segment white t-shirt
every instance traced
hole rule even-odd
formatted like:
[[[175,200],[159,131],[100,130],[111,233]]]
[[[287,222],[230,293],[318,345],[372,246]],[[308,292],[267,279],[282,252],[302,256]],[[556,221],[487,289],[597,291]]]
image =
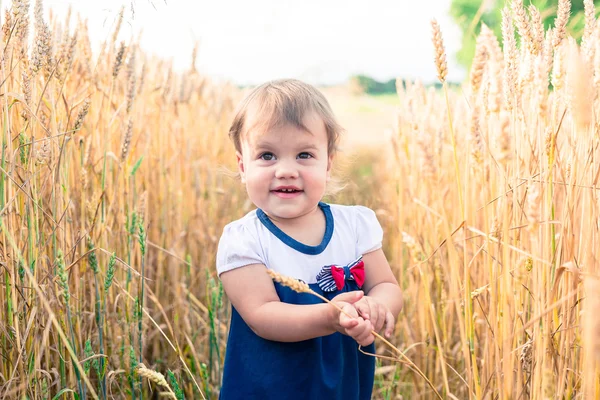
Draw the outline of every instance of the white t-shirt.
[[[301,280],[309,284],[315,283],[317,275],[325,265],[348,265],[363,255],[381,248],[383,232],[374,212],[369,208],[362,206],[352,206],[318,203],[326,218],[326,230],[321,244],[317,246],[308,246],[296,241],[273,224],[260,209],[251,211],[242,218],[226,225],[219,243],[216,262],[218,274],[251,264],[261,264],[281,274]]]
[[[261,338],[247,325],[233,305],[220,394],[222,400],[247,398],[252,399],[331,399],[364,400],[371,398],[375,371],[375,359],[359,350],[355,339],[338,332],[328,335],[298,342],[278,342]],[[326,228],[322,242],[317,246],[308,246],[296,241],[276,227],[260,209],[254,210],[242,218],[227,225],[220,240],[217,256],[218,274],[251,264],[261,264],[284,275],[302,280],[310,285],[312,290],[331,300],[340,292],[346,292],[360,289],[360,285],[350,271],[361,262],[354,263],[362,255],[381,248],[382,230],[373,211],[363,206],[330,205],[318,203],[326,218]],[[281,302],[291,304],[306,305],[323,303],[321,299],[306,293],[298,293],[274,281],[274,286]],[[344,278],[340,289],[335,282],[322,289],[316,278],[323,268],[326,276],[327,266],[344,266]],[[363,349],[368,353],[374,353],[376,347],[372,344]],[[339,269],[336,273],[339,281]]]

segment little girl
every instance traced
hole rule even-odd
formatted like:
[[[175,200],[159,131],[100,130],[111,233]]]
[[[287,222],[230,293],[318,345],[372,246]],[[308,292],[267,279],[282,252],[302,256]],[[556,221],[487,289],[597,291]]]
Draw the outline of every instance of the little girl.
[[[401,291],[382,250],[382,229],[373,211],[365,207],[328,204],[321,201],[325,193],[341,130],[324,96],[314,87],[296,80],[280,80],[266,83],[252,91],[241,104],[228,133],[235,144],[239,172],[250,199],[257,208],[225,227],[219,243],[217,258],[217,271],[233,307],[220,398],[224,400],[237,399],[370,399],[373,387],[375,360],[358,349],[361,344],[366,352],[374,353],[372,330],[391,336],[402,302]],[[299,294],[271,280],[265,269],[304,281],[313,289],[338,305],[354,318],[349,318],[334,307],[309,294]]]

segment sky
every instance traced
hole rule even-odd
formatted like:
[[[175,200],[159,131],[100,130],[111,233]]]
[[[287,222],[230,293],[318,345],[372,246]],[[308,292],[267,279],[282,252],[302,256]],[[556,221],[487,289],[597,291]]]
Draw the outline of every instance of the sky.
[[[189,67],[194,43],[199,42],[196,66],[199,71],[220,80],[227,80],[239,85],[254,85],[271,79],[297,78],[316,84],[335,84],[344,82],[353,74],[365,74],[382,81],[398,77],[414,80],[419,79],[426,83],[435,81],[436,77],[431,40],[431,18],[437,19],[441,27],[449,60],[449,80],[461,81],[466,72],[456,64],[453,56],[460,46],[461,33],[448,15],[450,0],[217,0],[43,0],[46,18],[50,8],[56,16],[64,16],[71,4],[73,16],[79,14],[87,20],[92,43],[97,46],[109,36],[121,6],[126,6],[124,22],[119,39],[127,43],[141,31],[141,46],[145,51],[172,61],[175,68],[181,71]],[[0,0],[1,9],[10,7],[11,1]],[[35,0],[31,0],[32,11]]]

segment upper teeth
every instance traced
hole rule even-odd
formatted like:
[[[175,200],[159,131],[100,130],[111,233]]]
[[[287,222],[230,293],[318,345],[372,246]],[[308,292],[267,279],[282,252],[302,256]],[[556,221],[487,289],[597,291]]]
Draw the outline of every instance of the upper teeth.
[[[287,192],[291,192],[296,190],[294,189],[281,189],[281,191]]]

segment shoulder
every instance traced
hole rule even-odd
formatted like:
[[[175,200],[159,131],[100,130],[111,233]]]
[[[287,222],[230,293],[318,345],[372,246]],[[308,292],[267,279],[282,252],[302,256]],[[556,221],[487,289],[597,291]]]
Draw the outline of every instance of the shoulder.
[[[336,227],[341,231],[348,232],[353,236],[358,254],[362,255],[382,247],[383,231],[374,211],[367,207],[359,205],[352,205],[348,206],[331,204],[330,207],[335,221]]]
[[[252,264],[264,264],[265,260],[258,229],[256,224],[259,222],[255,211],[252,211],[243,217],[226,225],[220,238],[218,246],[216,260],[218,274],[229,270]]]
[[[341,219],[347,221],[353,226],[359,225],[365,223],[372,223],[378,221],[375,212],[371,209],[365,206],[359,205],[351,205],[329,204],[333,216],[336,220],[336,222]]]
[[[260,247],[261,238],[260,237],[262,229],[260,227],[261,223],[256,213],[256,210],[252,210],[240,219],[231,222],[224,226],[219,241],[218,248],[220,251],[231,248],[237,251],[243,247]]]
[[[221,237],[221,241],[226,239],[231,236],[242,235],[254,235],[258,233],[257,227],[260,222],[256,213],[256,210],[252,210],[240,219],[233,221],[224,226],[223,231]]]

